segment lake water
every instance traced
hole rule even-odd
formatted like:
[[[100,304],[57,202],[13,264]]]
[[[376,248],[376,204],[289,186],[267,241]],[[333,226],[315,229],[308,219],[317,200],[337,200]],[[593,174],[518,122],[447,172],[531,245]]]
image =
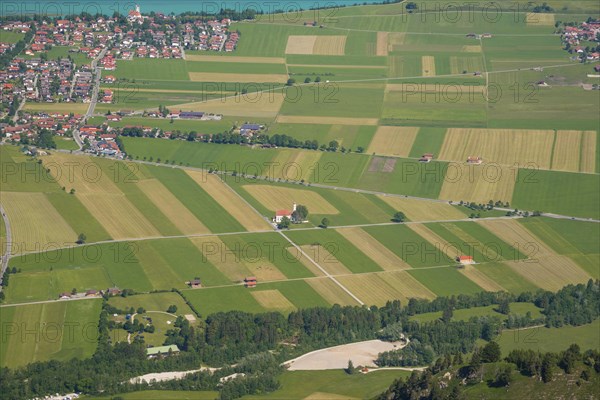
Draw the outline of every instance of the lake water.
[[[287,12],[296,12],[300,10],[307,10],[313,8],[347,6],[356,4],[377,3],[382,1],[374,1],[360,2],[356,0],[308,0],[287,1],[283,0],[233,1],[229,0],[217,1],[178,0],[174,1],[156,0],[139,0],[135,1],[127,0],[86,1],[76,0],[1,0],[0,5],[0,16],[15,17],[28,14],[57,15],[78,14],[82,12],[87,12],[91,14],[99,13],[111,16],[116,11],[125,14],[139,4],[142,13],[148,13],[152,11],[167,14],[173,13],[177,14],[187,11],[214,13],[225,7],[239,11],[251,9],[268,13],[278,10],[283,10]]]

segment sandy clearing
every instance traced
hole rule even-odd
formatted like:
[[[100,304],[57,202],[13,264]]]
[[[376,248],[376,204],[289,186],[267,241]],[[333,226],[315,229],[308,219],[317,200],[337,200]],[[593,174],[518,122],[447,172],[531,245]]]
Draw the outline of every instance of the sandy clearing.
[[[294,310],[297,308],[278,290],[274,289],[272,290],[252,291],[251,294],[260,305],[266,309],[271,310],[275,310],[284,312]]]
[[[332,275],[349,274],[353,273],[345,266],[326,248],[320,245],[304,245],[299,247],[313,260],[322,268]]]
[[[243,188],[266,208],[273,211],[280,210],[291,210],[294,202],[298,204],[305,205],[311,214],[339,214],[339,211],[319,194],[310,190],[298,189],[266,185],[244,185]]]
[[[315,279],[307,279],[306,282],[322,297],[332,305],[337,304],[344,306],[345,305],[358,305],[358,303],[347,293],[343,290],[333,281],[329,278],[319,278]]]
[[[470,156],[481,156],[485,162],[491,162],[511,166],[517,163],[522,166],[533,162],[540,168],[549,169],[554,138],[554,132],[550,130],[488,129],[454,128],[448,128],[439,155],[440,160],[463,162]]]
[[[317,36],[313,49],[313,54],[318,55],[345,55],[346,36]]]
[[[378,241],[362,229],[358,228],[346,228],[337,230],[340,234],[363,252],[384,270],[395,270],[412,268],[407,263]]]
[[[156,373],[151,373],[135,377],[130,379],[129,382],[134,384],[137,383],[147,382],[148,383],[154,380],[157,382],[173,380],[181,379],[185,377],[186,375],[202,371],[209,371],[213,372],[219,369],[217,368],[213,368],[204,367],[195,370],[181,371],[175,371]]]
[[[551,13],[528,13],[525,20],[528,26],[529,25],[554,26],[555,22],[555,15]]]
[[[279,83],[285,83],[288,79],[288,75],[282,74],[246,74],[226,73],[192,72],[188,72],[191,81],[206,82],[231,82],[254,83],[263,83],[267,82],[270,83],[274,82]]]
[[[256,57],[234,56],[222,56],[200,55],[190,55],[186,53],[186,61],[214,62],[248,63],[276,64],[285,64],[285,58],[273,57]]]
[[[232,216],[245,228],[249,231],[257,231],[271,229],[271,225],[264,219],[245,202],[224,183],[222,182],[221,178],[215,175],[203,172],[190,170],[186,170],[187,174],[204,190],[212,197]]]
[[[208,228],[200,221],[159,181],[155,179],[147,179],[138,182],[138,186],[162,213],[184,234],[201,234],[210,232]]]
[[[414,221],[424,221],[453,220],[466,218],[466,215],[456,208],[446,203],[419,200],[394,196],[376,195],[381,199],[398,211],[403,211],[409,220]]]
[[[180,109],[188,111],[201,111],[211,113],[216,113],[231,116],[251,117],[260,118],[274,118],[279,112],[284,100],[284,95],[281,93],[264,93],[250,93],[238,96],[200,102],[187,103],[170,106],[174,109]]]
[[[416,298],[433,299],[438,296],[430,290],[406,271],[390,271],[392,272],[377,273],[382,279],[392,287],[400,292],[405,298]]]
[[[427,77],[431,77],[436,75],[435,66],[435,57],[433,56],[422,56],[422,76]]]
[[[422,237],[430,243],[437,249],[445,254],[450,258],[454,260],[457,256],[462,255],[460,248],[460,243],[455,243],[449,242],[431,230],[424,224],[409,224],[405,226],[407,226],[417,234]]]
[[[455,163],[453,162],[448,164],[441,190],[440,189],[439,199],[456,201],[471,201],[485,204],[490,200],[499,200],[504,202],[512,200],[515,184],[515,171],[513,167],[503,166],[496,164],[468,165],[465,163]]]
[[[313,50],[317,39],[317,35],[289,35],[285,51],[285,54],[300,54],[309,55],[313,54]]]
[[[479,270],[478,270],[476,266],[470,265],[465,265],[457,270],[464,275],[469,279],[486,291],[494,292],[503,291],[507,290],[492,279]]]
[[[367,149],[368,154],[388,155],[402,157],[408,157],[413,144],[419,130],[419,127],[406,127],[380,126],[377,130]]]
[[[379,120],[376,118],[357,118],[335,117],[304,116],[279,115],[277,118],[277,123],[315,124],[338,125],[362,125],[373,126],[378,125]]]
[[[580,167],[581,144],[583,131],[557,131],[552,160],[551,170],[557,170],[578,172]]]
[[[596,157],[597,135],[596,131],[584,131],[582,137],[582,143],[580,163],[580,172],[596,173]]]
[[[403,342],[386,342],[379,340],[366,341],[348,344],[322,349],[305,354],[295,359],[287,361],[283,364],[289,365],[289,371],[306,370],[319,370],[338,369],[347,368],[349,358],[355,366],[364,366],[375,367],[374,361],[377,359],[379,353],[394,350],[400,349],[405,346]]]
[[[0,192],[0,197],[11,227],[13,245],[11,250],[12,254],[30,251],[38,251],[51,244],[60,247],[74,245],[78,235],[53,206],[43,193]]]
[[[388,39],[389,35],[389,32],[377,32],[376,56],[386,56],[388,55],[389,47]]]
[[[391,300],[399,300],[403,303],[407,302],[407,297],[398,289],[388,284],[383,273],[367,273],[363,274],[358,274],[338,276],[335,278],[362,301],[366,304],[373,305],[382,306]]]

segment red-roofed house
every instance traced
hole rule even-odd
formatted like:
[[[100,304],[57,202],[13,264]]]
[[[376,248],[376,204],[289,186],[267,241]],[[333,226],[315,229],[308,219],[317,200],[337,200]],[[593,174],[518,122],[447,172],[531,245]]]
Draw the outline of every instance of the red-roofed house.
[[[456,259],[460,264],[465,265],[470,264],[474,264],[474,260],[472,256],[460,255],[462,256],[458,256]]]

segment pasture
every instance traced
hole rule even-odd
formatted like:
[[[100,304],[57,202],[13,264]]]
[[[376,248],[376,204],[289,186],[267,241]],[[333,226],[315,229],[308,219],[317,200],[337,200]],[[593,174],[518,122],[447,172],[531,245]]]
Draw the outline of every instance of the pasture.
[[[52,303],[3,307],[0,316],[3,340],[0,346],[0,366],[5,367],[15,368],[37,361],[60,360],[65,361],[74,358],[80,359],[90,357],[96,349],[97,341],[97,326],[101,308],[101,300],[89,300],[67,301]]]

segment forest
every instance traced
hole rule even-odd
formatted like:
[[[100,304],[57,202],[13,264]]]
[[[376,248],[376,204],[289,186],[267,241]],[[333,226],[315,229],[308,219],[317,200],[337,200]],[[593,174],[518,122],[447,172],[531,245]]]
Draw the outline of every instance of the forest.
[[[597,320],[600,307],[600,282],[590,280],[587,284],[569,285],[555,293],[541,291],[514,296],[506,293],[485,293],[435,299],[431,301],[411,300],[403,307],[399,301],[388,302],[384,307],[333,306],[329,308],[321,307],[297,310],[286,316],[277,312],[254,314],[236,311],[209,315],[194,326],[180,317],[168,333],[165,344],[177,344],[182,351],[178,356],[153,359],[147,359],[145,352],[145,344],[138,340],[131,344],[109,342],[109,314],[112,310],[105,301],[98,325],[99,341],[97,349],[92,358],[83,360],[36,362],[20,368],[0,370],[0,397],[4,399],[17,399],[39,397],[51,393],[80,392],[94,394],[110,394],[139,390],[140,386],[125,383],[129,378],[151,372],[195,369],[201,364],[224,368],[212,374],[202,371],[182,380],[157,384],[152,388],[167,388],[176,386],[182,390],[220,390],[223,399],[233,399],[244,394],[276,390],[280,362],[319,348],[378,338],[396,340],[401,334],[416,342],[409,350],[426,360],[432,357],[431,352],[437,356],[477,352],[475,344],[478,339],[492,341],[505,326],[498,317],[474,317],[467,321],[454,321],[447,311],[440,320],[423,323],[409,320],[409,316],[421,313],[501,304],[507,300],[532,303],[542,307],[546,326],[579,325]],[[246,375],[217,388],[219,377],[230,375],[232,371]],[[229,367],[236,362],[236,368]]]

